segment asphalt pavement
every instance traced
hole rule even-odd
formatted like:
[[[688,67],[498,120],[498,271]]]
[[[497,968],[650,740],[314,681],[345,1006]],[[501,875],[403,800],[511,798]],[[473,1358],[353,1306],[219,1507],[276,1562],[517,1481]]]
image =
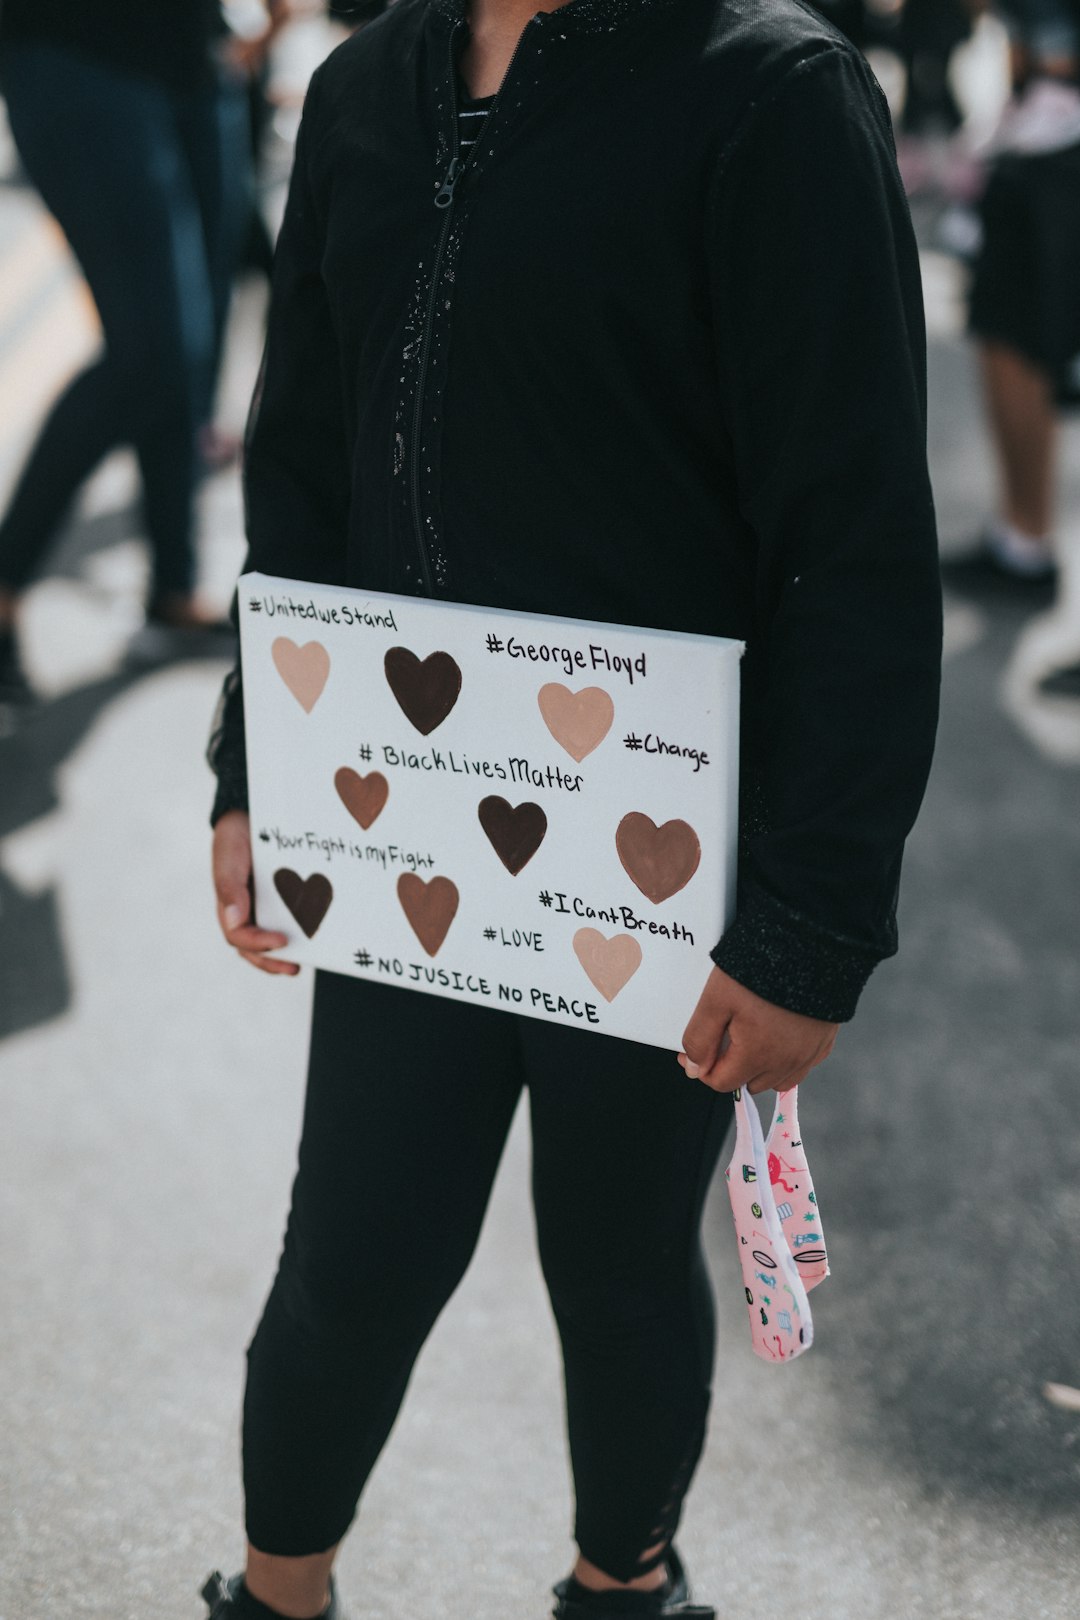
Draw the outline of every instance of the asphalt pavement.
[[[803,1114],[834,1270],[814,1299],[817,1343],[795,1367],[780,1369],[753,1358],[723,1183],[713,1188],[706,1229],[720,1307],[713,1430],[680,1538],[698,1588],[731,1620],[1066,1620],[1080,1612],[1080,1417],[1046,1401],[1044,1381],[1080,1385],[1080,1210],[1078,884],[1080,869],[1080,698],[1044,692],[1039,681],[1080,643],[1080,610],[1039,614],[1000,593],[950,597],[943,721],[933,782],[905,864],[901,956],[878,971],[830,1063],[803,1088]],[[237,1434],[244,1347],[276,1262],[301,1111],[308,983],[264,978],[232,959],[215,936],[207,872],[209,775],[201,757],[223,666],[218,658],[133,670],[124,662],[145,575],[131,464],[121,455],[94,482],[67,532],[55,571],[31,593],[27,655],[44,703],[0,744],[0,1620],[196,1620],[196,1587],[210,1567],[236,1568],[241,1550]],[[548,1587],[570,1561],[570,1505],[555,1337],[533,1250],[525,1121],[517,1120],[474,1267],[431,1338],[341,1561],[341,1583],[357,1620],[542,1620]],[[51,388],[94,344],[92,313],[36,203],[17,188],[0,194],[0,272],[22,264],[30,305],[0,307],[0,468],[8,482]],[[992,506],[992,476],[961,316],[961,272],[929,251],[924,259],[931,335],[932,462],[944,545],[960,546]],[[236,474],[222,474],[203,489],[203,574],[222,603],[243,555]],[[223,411],[238,424],[258,353],[262,292],[252,288],[237,303]],[[1080,419],[1066,424],[1061,532],[1070,601],[1080,580]]]

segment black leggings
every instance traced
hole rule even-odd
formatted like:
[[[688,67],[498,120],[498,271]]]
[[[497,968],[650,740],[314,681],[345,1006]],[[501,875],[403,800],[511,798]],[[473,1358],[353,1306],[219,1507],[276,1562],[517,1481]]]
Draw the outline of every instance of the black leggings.
[[[529,1088],[533,1149],[533,1191],[542,1266],[562,1342],[570,1445],[576,1492],[576,1538],[582,1554],[615,1579],[628,1580],[660,1561],[642,1554],[671,1540],[704,1439],[713,1355],[712,1301],[698,1234],[702,1207],[731,1115],[731,1100],[686,1077],[671,1053],[543,1022],[330,974],[317,975],[307,1098],[292,1205],[278,1274],[249,1352],[243,1436],[247,1533],[258,1550],[290,1557],[323,1551],[341,1539],[395,1418],[419,1349],[471,1259],[521,1086]]]

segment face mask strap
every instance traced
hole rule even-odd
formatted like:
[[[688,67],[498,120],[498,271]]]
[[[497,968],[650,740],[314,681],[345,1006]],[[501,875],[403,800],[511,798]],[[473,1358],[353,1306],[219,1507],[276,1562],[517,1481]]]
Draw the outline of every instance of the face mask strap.
[[[809,1348],[813,1341],[813,1323],[806,1290],[788,1246],[772,1190],[766,1146],[756,1104],[744,1089],[734,1093],[737,1131],[735,1152],[727,1173],[755,1353],[769,1361],[792,1360]]]

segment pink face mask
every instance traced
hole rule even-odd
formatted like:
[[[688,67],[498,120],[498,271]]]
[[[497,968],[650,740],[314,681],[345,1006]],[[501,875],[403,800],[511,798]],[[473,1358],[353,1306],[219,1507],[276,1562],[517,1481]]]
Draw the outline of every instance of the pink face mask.
[[[816,1198],[801,1139],[796,1088],[778,1095],[768,1139],[763,1139],[760,1119],[753,1099],[743,1089],[734,1093],[737,1132],[734,1154],[725,1173],[734,1217],[754,1352],[769,1361],[789,1361],[807,1350],[813,1342],[813,1323],[806,1294],[829,1273],[828,1263]]]

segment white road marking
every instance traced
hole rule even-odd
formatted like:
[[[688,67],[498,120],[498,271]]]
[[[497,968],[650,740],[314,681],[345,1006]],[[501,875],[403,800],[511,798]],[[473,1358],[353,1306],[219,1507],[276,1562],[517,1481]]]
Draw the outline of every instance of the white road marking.
[[[1001,704],[1025,736],[1047,758],[1058,764],[1080,765],[1080,702],[1069,696],[1040,691],[1040,682],[1053,673],[1080,663],[1080,532],[1069,535],[1061,545],[1061,574],[1058,598],[1053,608],[1030,621],[1020,633],[1000,683]]]
[[[984,638],[988,627],[986,616],[981,610],[966,602],[957,602],[946,598],[944,610],[943,641],[943,658],[947,660],[967,651]]]

